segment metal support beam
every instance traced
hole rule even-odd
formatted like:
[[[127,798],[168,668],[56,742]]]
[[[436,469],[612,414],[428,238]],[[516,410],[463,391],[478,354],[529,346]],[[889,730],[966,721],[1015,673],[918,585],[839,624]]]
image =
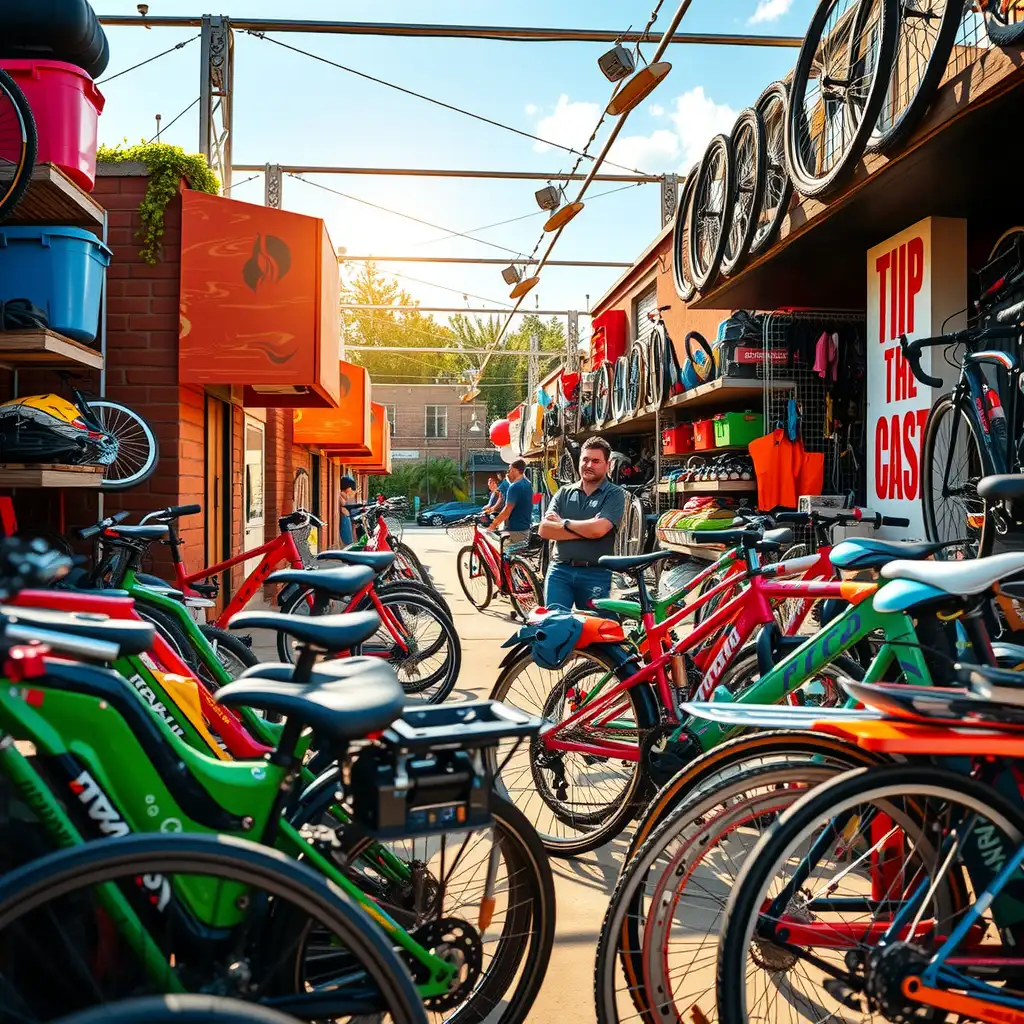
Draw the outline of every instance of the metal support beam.
[[[546,181],[583,181],[586,175],[582,173],[571,174],[562,172],[549,173],[466,169],[354,167],[319,165],[276,165],[285,174],[315,174],[462,178],[531,180]],[[665,175],[609,174],[596,175],[595,181],[642,184],[663,182]],[[233,170],[239,173],[255,173],[264,171],[267,165],[251,164],[234,165]]]
[[[571,310],[568,314],[567,329],[566,369],[571,373],[579,373],[580,365],[579,342],[579,313]]]
[[[401,36],[421,38],[453,38],[519,42],[594,42],[611,43],[656,42],[660,36],[633,31],[622,33],[612,30],[602,30],[513,26],[481,26],[459,25],[236,18],[231,23],[237,31],[382,36]],[[677,33],[668,42],[680,44],[753,46],[758,47],[800,47],[802,37],[741,34]],[[126,15],[100,16],[99,21],[105,26],[156,28],[194,28],[202,26],[202,18],[195,16],[171,16],[145,17]]]
[[[389,262],[494,265],[506,266],[511,263],[519,265],[534,265],[540,261],[533,259],[507,259],[438,257],[384,256],[364,255],[354,256],[346,254],[339,258],[339,262],[373,262],[382,263]],[[547,260],[544,265],[551,266],[595,268],[628,268],[633,266],[631,262],[600,261]]]
[[[199,149],[219,177],[224,191],[230,189],[232,163],[231,159],[233,120],[233,41],[230,21],[222,16],[204,15],[198,24],[201,30],[201,71],[199,127]]]
[[[478,308],[456,307],[435,307],[416,305],[384,305],[362,304],[342,304],[341,309],[357,311],[363,310],[370,311],[415,311],[425,313],[450,313],[487,314],[508,314],[512,312],[511,307],[490,307]],[[570,311],[559,310],[523,309],[517,312],[523,315],[558,316],[570,316],[577,315]]]
[[[679,182],[677,174],[666,174],[661,181],[661,222],[663,227],[674,220],[678,199]]]
[[[501,349],[496,351],[482,348],[459,348],[454,346],[431,346],[417,347],[362,345],[348,345],[345,349],[349,352],[406,353],[438,353],[458,355],[481,355],[490,354],[496,356],[509,356],[533,358],[562,358],[562,354],[557,351],[544,351],[539,349],[523,350],[515,350]]]
[[[530,346],[528,350],[527,387],[527,402],[530,406],[536,399],[539,381],[539,354],[538,344],[539,340],[537,334],[533,332],[530,339]]]
[[[267,163],[263,169],[265,177],[264,201],[266,206],[281,210],[283,185],[281,165]]]

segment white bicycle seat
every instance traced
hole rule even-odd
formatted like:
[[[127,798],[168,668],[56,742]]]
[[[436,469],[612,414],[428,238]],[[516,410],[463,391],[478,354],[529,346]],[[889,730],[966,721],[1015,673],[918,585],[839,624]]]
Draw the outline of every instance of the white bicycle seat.
[[[980,593],[990,588],[1000,580],[1024,570],[1024,552],[1009,552],[973,560],[951,561],[928,561],[894,560],[881,567],[880,574],[887,579],[900,579],[918,582],[954,595],[971,595]]]

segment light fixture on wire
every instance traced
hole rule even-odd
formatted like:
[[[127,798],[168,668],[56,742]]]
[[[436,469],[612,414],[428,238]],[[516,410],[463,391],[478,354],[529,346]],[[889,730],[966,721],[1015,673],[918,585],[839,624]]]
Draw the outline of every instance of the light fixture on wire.
[[[513,288],[510,293],[510,298],[514,299],[518,299],[528,294],[539,282],[539,276],[534,276],[519,281]]]
[[[552,211],[557,209],[561,203],[562,196],[559,187],[553,185],[549,185],[535,192],[535,199],[541,210],[548,211]]]
[[[478,434],[482,432],[482,426],[476,414],[474,413],[471,423],[467,431],[472,434]]]
[[[578,201],[567,205],[554,213],[545,223],[543,227],[544,232],[552,232],[561,228],[572,220],[577,214],[583,210],[585,203]]]
[[[473,401],[480,396],[480,390],[477,388],[471,388],[467,393],[460,397],[460,403],[467,404]]]
[[[635,62],[632,54],[629,49],[621,44],[617,45],[598,59],[599,68],[608,80],[612,82],[617,82],[629,76],[635,69]]]
[[[669,62],[660,61],[647,66],[638,71],[611,99],[606,109],[608,115],[619,116],[629,112],[644,100],[656,88],[669,72],[672,66]]]
[[[516,265],[510,265],[502,271],[502,277],[506,284],[511,285],[515,285],[521,280],[522,272],[520,268]]]

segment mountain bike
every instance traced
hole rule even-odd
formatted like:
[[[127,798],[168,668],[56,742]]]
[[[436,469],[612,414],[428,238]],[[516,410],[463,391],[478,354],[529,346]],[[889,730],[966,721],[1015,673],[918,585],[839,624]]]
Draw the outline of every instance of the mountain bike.
[[[515,613],[525,622],[530,613],[542,603],[543,597],[542,585],[530,564],[519,554],[505,552],[508,536],[498,533],[496,551],[493,536],[487,535],[476,517],[470,517],[448,527],[448,535],[461,539],[468,533],[470,543],[460,549],[456,556],[459,582],[467,598],[476,609],[481,611],[487,608],[496,592],[500,596],[509,598]]]

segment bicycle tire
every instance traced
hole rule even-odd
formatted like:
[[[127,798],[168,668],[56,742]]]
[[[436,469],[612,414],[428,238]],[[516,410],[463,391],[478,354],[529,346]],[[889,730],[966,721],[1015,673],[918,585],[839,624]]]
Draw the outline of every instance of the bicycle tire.
[[[395,559],[382,576],[382,582],[398,581],[406,579],[416,579],[429,585],[431,584],[430,574],[417,555],[408,545],[401,541],[397,541],[390,546],[395,555]]]
[[[681,196],[676,209],[673,231],[673,282],[677,295],[684,303],[688,303],[694,296],[697,290],[693,282],[689,261],[689,229],[690,207],[700,165],[698,161],[688,172]]]
[[[867,152],[890,152],[902,144],[915,129],[926,112],[945,74],[964,13],[964,0],[905,0],[901,5],[896,47],[889,84],[878,119],[865,147]],[[923,70],[905,93],[900,81],[900,69],[920,68],[920,24],[928,25],[930,18],[937,18],[938,26],[930,43]],[[919,47],[914,54],[908,52],[911,46]],[[910,87],[914,95],[908,95]]]
[[[626,408],[629,414],[634,416],[640,413],[644,404],[647,373],[645,350],[646,346],[644,342],[638,341],[633,343],[627,357],[626,380]]]
[[[615,361],[612,377],[612,419],[618,421],[623,420],[629,411],[628,378],[628,356],[621,356]]]
[[[399,588],[411,593],[416,593],[438,606],[449,619],[454,619],[454,615],[446,598],[432,583],[409,579],[396,580],[398,581],[387,580],[376,587],[377,592],[392,592]]]
[[[876,123],[885,97],[895,53],[898,22],[898,0],[820,0],[801,47],[789,90],[785,140],[787,165],[794,187],[805,197],[825,197],[839,190],[853,173]],[[833,54],[817,51],[828,28],[845,39],[847,32],[840,25],[852,23],[848,36],[859,39],[864,38],[869,20],[876,29],[870,37],[877,40],[877,51],[870,63],[859,48],[836,44]],[[841,112],[826,115],[826,100],[808,92],[813,72],[821,68],[833,71],[845,99],[839,104],[833,99],[833,109]],[[839,154],[829,168],[824,168],[824,160],[834,156],[826,125],[834,127],[838,120],[842,128]],[[855,78],[854,60],[870,70],[871,80],[865,89],[862,78]],[[858,114],[851,114],[850,94],[864,97]],[[811,137],[818,118],[822,124],[820,136]],[[829,65],[829,55],[844,63],[842,67]],[[852,117],[850,136],[846,136],[847,116]]]
[[[946,451],[937,453],[943,427],[943,419],[954,412],[954,397],[946,393],[936,400],[927,418],[922,447],[921,478],[922,509],[926,536],[931,542],[943,542],[961,539],[968,541],[963,550],[968,557],[976,557],[980,543],[980,532],[967,526],[967,514],[983,512],[984,504],[976,493],[976,481],[997,471],[981,439],[973,407],[966,399],[959,402],[960,416],[958,430],[967,432],[974,450],[974,460],[968,452],[968,463],[976,460],[976,466],[966,465],[967,475],[961,488],[968,492],[960,506],[953,502],[954,511],[939,518],[936,514],[936,475],[945,473]],[[955,521],[959,516],[964,522],[958,527]],[[972,468],[977,470],[977,478],[973,477]],[[958,446],[962,435],[958,432],[957,441]],[[937,486],[945,488],[944,480]]]
[[[0,180],[0,221],[5,220],[15,211],[29,185],[38,153],[38,141],[36,124],[32,110],[23,92],[8,73],[0,69],[0,93],[10,101],[10,117],[4,116],[0,122],[0,126],[10,121],[10,137],[17,141],[20,135],[20,151],[17,155],[17,161],[10,161],[14,166],[8,184],[6,173]]]
[[[101,489],[109,491],[122,491],[138,485],[151,477],[159,462],[159,447],[155,434],[147,421],[133,410],[123,404],[105,399],[89,399],[85,404],[87,411],[103,431],[116,439],[118,448],[117,454],[112,462],[104,467]],[[125,476],[112,475],[119,463],[123,448],[127,451],[130,438],[131,451],[139,451],[142,464]]]
[[[199,658],[188,635],[172,614],[157,606],[146,601],[144,597],[135,594],[135,610],[144,619],[152,623],[175,652],[188,667],[194,671],[198,670]]]
[[[684,338],[684,349],[694,374],[700,384],[713,382],[717,375],[717,369],[714,351],[704,337],[699,332],[689,331]],[[705,357],[701,363],[695,362],[693,344],[695,340],[697,349]],[[703,376],[700,368],[704,368]]]
[[[53,1024],[139,1024],[143,1021],[147,1024],[300,1024],[295,1018],[266,1007],[218,996],[189,994],[176,994],[164,996],[135,998],[61,1018]]]
[[[771,246],[788,211],[792,192],[792,183],[787,166],[785,152],[785,137],[788,102],[788,89],[784,82],[774,82],[765,89],[753,106],[761,116],[765,131],[765,151],[766,163],[765,184],[756,224],[748,250],[748,258],[754,258]]]
[[[238,679],[244,670],[260,663],[258,658],[249,646],[237,635],[209,624],[201,624],[199,629],[212,648],[219,662],[232,679]],[[228,655],[226,659],[221,657],[221,649]],[[229,667],[232,660],[235,664],[235,668]]]
[[[754,920],[761,913],[761,896],[783,854],[823,815],[833,816],[866,800],[926,794],[961,802],[997,822],[1017,846],[1024,840],[1024,819],[1017,808],[992,787],[934,764],[927,765],[899,763],[851,771],[809,792],[790,808],[761,840],[749,856],[730,895],[718,948],[717,993],[719,1011],[722,1020],[745,1020],[746,987],[735,982],[746,977],[747,953]],[[956,875],[949,884],[950,892],[943,897],[953,902],[967,898]],[[914,821],[916,850],[930,847],[925,835],[928,826],[920,829]],[[891,815],[895,823],[906,833],[906,815]],[[944,1020],[941,1015],[914,1019]]]
[[[594,388],[594,399],[593,403],[594,415],[594,426],[600,430],[607,424],[612,414],[612,390],[613,386],[612,363],[606,362],[598,368]]]
[[[411,979],[382,933],[330,883],[311,868],[272,849],[226,835],[204,836],[179,834],[132,835],[79,845],[47,855],[4,875],[0,883],[0,932],[52,900],[127,877],[163,877],[170,873],[192,873],[258,888],[280,901],[286,901],[346,943],[385,1001],[384,1009],[398,1022],[426,1024],[427,1018]]]
[[[717,135],[710,141],[702,159],[691,204],[689,230],[689,266],[696,292],[701,293],[713,285],[718,275],[730,229],[735,189],[735,173],[732,144],[726,135]]]
[[[1010,22],[1000,10],[990,10],[993,5],[998,5],[1001,0],[987,0],[989,9],[984,11],[986,29],[989,39],[999,47],[1019,44],[1024,38],[1024,20]],[[1015,10],[1018,15],[1024,14],[1019,8]]]
[[[481,612],[487,608],[493,598],[493,583],[489,569],[472,544],[461,547],[456,556],[457,573],[460,584],[467,599],[474,608]],[[467,577],[483,581],[485,589],[485,594],[483,598],[478,600],[470,591],[467,581]],[[474,566],[479,566],[479,573],[474,575]]]
[[[543,590],[542,585],[532,567],[522,556],[514,555],[508,559],[508,578],[511,584],[509,592],[510,601],[514,610],[525,624],[528,619],[529,614],[543,603]],[[516,575],[521,577],[519,582],[522,586],[517,586]],[[533,597],[532,603],[523,598]]]
[[[765,126],[761,115],[754,106],[741,112],[734,125],[731,134],[735,180],[733,192],[733,207],[720,268],[721,277],[727,278],[741,268],[747,259],[751,241],[757,226],[765,187],[767,166]]]
[[[495,786],[504,798],[524,812],[537,832],[548,855],[561,858],[576,856],[600,848],[617,836],[637,813],[645,796],[648,782],[641,762],[635,763],[620,798],[609,800],[607,811],[591,812],[575,816],[581,823],[578,836],[557,835],[538,827],[526,807],[519,807],[514,796],[509,792],[507,781],[514,771],[520,771],[513,780],[513,789],[522,778],[528,778],[529,792],[550,811],[550,821],[573,827],[564,818],[573,816],[560,807],[552,810],[543,792],[538,790],[535,776],[537,748],[537,740],[524,745],[528,763],[526,769],[512,768],[512,744],[500,744],[487,752],[495,775]],[[582,662],[588,662],[621,681],[628,679],[634,673],[629,664],[617,661],[602,648],[589,648],[582,651],[558,673],[548,673],[555,680],[541,699],[542,706],[531,713],[543,712],[562,679]],[[506,664],[490,693],[489,698],[523,709],[523,699],[511,696],[515,681],[528,668],[537,668],[528,649]],[[627,690],[625,695],[640,736],[657,726],[660,720],[656,701],[651,687],[641,684]],[[530,687],[531,696],[542,693],[545,686],[541,683]]]

